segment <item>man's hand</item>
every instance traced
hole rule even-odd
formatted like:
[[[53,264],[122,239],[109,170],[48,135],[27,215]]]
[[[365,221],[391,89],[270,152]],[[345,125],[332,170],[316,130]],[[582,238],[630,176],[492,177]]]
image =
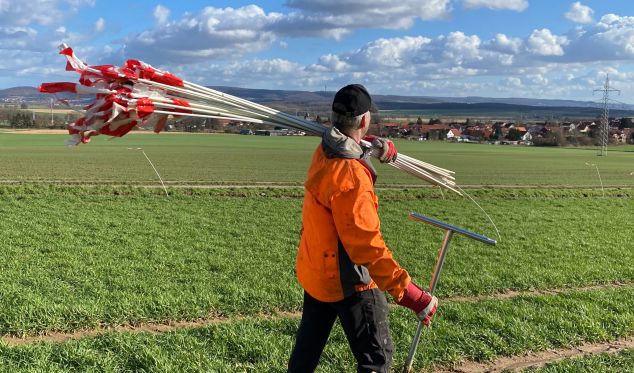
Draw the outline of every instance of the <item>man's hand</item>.
[[[429,326],[431,323],[431,319],[435,314],[437,309],[438,301],[436,297],[422,290],[412,282],[409,283],[401,300],[396,303],[400,305],[412,309],[416,314],[418,318],[424,325]]]
[[[397,155],[397,150],[392,141],[379,137],[372,135],[368,135],[363,138],[374,146],[382,150],[379,160],[383,163],[387,163],[396,161]]]

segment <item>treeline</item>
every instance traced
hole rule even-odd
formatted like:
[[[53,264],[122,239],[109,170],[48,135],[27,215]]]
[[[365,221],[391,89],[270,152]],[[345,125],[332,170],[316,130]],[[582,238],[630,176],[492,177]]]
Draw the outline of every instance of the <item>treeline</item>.
[[[36,113],[28,110],[12,109],[0,109],[0,126],[15,128],[66,128],[66,126],[79,118],[79,114],[72,113],[64,114],[53,114],[53,123],[51,123],[51,115],[48,113]]]

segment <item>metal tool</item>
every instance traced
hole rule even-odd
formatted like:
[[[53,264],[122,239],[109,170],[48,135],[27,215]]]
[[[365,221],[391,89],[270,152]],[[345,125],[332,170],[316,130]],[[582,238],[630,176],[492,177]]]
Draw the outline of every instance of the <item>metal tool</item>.
[[[487,237],[428,217],[412,212],[410,212],[409,219],[416,221],[420,221],[445,230],[445,233],[443,241],[429,287],[429,293],[434,294],[443,267],[446,255],[448,251],[450,241],[454,233],[457,233],[484,243],[490,245],[496,245],[497,241]],[[414,356],[422,333],[423,325],[419,320],[416,332],[410,347],[404,370],[407,373],[411,372]]]

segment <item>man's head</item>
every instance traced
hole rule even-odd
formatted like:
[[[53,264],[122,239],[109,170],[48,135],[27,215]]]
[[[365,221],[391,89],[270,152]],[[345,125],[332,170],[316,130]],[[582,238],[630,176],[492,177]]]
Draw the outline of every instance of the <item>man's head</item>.
[[[370,123],[370,111],[372,104],[371,96],[362,84],[351,84],[340,89],[335,95],[332,106],[332,124],[344,133],[350,135],[352,131],[361,130],[365,135]]]

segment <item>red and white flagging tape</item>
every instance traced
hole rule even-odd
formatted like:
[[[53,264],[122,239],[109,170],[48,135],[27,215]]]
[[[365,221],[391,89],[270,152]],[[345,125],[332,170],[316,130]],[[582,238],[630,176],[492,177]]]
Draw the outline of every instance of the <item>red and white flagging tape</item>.
[[[121,137],[137,126],[151,126],[157,134],[164,129],[169,116],[178,117],[186,116],[225,119],[244,122],[265,124],[299,130],[315,135],[321,135],[326,127],[256,103],[209,88],[186,81],[168,72],[157,69],[148,64],[138,60],[127,60],[122,66],[108,65],[91,66],[85,63],[76,56],[71,48],[62,43],[59,52],[67,58],[66,70],[74,71],[80,74],[79,83],[64,82],[44,83],[39,87],[40,92],[52,93],[67,92],[82,95],[94,95],[94,101],[86,107],[81,118],[67,127],[71,137],[66,143],[72,145],[90,142],[90,137],[101,134]],[[399,153],[397,159],[391,165],[433,185],[441,186],[461,194],[455,183],[454,172],[433,165]],[[381,149],[372,147],[370,143],[362,140],[362,146],[371,148],[371,155],[378,157],[381,153]]]

